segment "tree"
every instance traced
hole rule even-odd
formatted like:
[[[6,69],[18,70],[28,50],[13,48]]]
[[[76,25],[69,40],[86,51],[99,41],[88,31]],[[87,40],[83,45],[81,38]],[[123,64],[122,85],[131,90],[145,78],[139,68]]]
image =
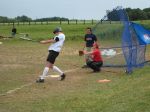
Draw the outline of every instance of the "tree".
[[[128,15],[130,20],[133,21],[142,20],[146,20],[150,19],[150,8],[146,8],[142,10],[138,8],[135,9],[127,8],[125,9]],[[107,14],[107,19],[110,20],[115,21],[119,21],[119,18],[116,10],[115,9],[111,11],[107,10],[106,12]]]
[[[36,21],[42,21],[40,22],[47,21],[61,21],[59,20],[66,21],[70,19],[66,18],[61,17],[63,18],[59,17],[52,17],[48,18],[44,18],[33,20]]]
[[[142,10],[145,12],[150,12],[150,8],[146,8]]]
[[[131,21],[140,20],[144,20],[149,19],[148,14],[148,13],[143,10],[142,10],[138,8],[136,9],[126,8],[126,12],[128,13],[129,18]]]
[[[0,22],[8,22],[8,18],[6,17],[4,17],[0,16]]]
[[[114,10],[110,11],[108,10],[106,11],[108,20],[115,21],[119,21],[119,17],[117,11],[118,10]]]
[[[22,22],[27,22],[32,21],[32,19],[24,15],[20,16],[18,16],[14,19],[17,21]]]

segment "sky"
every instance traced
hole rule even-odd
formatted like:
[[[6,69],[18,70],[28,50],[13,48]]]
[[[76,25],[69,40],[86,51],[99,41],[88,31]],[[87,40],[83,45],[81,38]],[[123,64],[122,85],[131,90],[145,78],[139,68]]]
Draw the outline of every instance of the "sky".
[[[98,20],[102,18],[106,15],[106,10],[111,10],[116,7],[118,6],[122,6],[124,8],[129,8],[127,7],[134,8],[141,8],[139,9],[149,8],[150,6],[150,0],[0,0],[0,16],[5,16],[11,18],[13,18],[19,16],[25,15],[33,19],[43,18],[50,17],[55,17],[55,16],[59,17],[63,17],[71,19],[84,19],[88,20],[93,19]]]

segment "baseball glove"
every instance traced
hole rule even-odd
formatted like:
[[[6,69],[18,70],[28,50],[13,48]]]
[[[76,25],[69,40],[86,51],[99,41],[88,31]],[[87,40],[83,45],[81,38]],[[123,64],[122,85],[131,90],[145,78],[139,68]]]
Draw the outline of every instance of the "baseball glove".
[[[84,52],[80,50],[79,52],[79,56],[83,56],[84,54]]]

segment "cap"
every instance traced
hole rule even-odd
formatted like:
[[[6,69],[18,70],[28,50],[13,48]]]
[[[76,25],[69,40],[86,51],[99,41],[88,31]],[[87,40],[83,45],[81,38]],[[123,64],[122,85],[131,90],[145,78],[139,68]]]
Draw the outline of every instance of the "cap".
[[[53,32],[54,34],[58,32],[62,32],[62,31],[61,27],[56,27],[58,28],[55,28]]]

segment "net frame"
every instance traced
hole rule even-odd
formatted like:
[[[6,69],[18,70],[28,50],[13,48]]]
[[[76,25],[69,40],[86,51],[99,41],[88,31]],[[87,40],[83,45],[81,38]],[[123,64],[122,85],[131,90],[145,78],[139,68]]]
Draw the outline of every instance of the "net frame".
[[[103,65],[106,67],[125,67],[126,69],[126,73],[132,73],[133,69],[137,68],[142,67],[146,64],[144,63],[150,62],[145,59],[146,45],[140,45],[139,41],[138,40],[137,35],[134,29],[133,24],[133,23],[129,21],[129,18],[127,12],[120,6],[119,6],[115,8],[111,11],[106,13],[108,14],[106,15],[93,27],[92,31],[94,32],[99,25],[105,20],[109,21],[111,20],[108,16],[112,11],[116,12],[116,18],[118,15],[118,22],[119,20],[122,24],[123,22],[123,32],[121,38],[121,46],[111,47],[109,48],[121,48],[123,53],[124,59],[126,63],[125,64],[117,65]],[[105,48],[100,48],[103,49],[107,49]],[[116,20],[117,22],[117,19]]]

